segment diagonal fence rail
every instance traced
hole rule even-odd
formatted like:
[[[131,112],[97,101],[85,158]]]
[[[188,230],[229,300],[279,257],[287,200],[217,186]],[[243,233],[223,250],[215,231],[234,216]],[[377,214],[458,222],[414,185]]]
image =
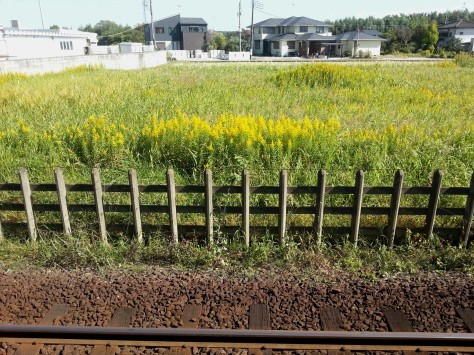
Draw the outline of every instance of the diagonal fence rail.
[[[30,183],[27,171],[22,168],[19,172],[19,183],[0,183],[0,192],[21,192],[22,201],[0,201],[0,211],[25,212],[27,230],[31,241],[36,242],[38,233],[37,214],[44,212],[59,212],[62,232],[68,236],[73,232],[69,214],[80,212],[91,212],[96,214],[97,231],[103,243],[108,243],[108,227],[105,215],[112,212],[130,213],[133,218],[134,235],[138,243],[142,243],[145,227],[142,219],[145,214],[167,214],[169,224],[158,226],[169,233],[175,243],[179,242],[179,236],[190,232],[205,235],[208,244],[212,243],[217,232],[214,221],[217,215],[239,215],[241,224],[220,228],[219,232],[234,234],[238,232],[244,237],[246,245],[250,245],[251,235],[263,231],[269,231],[278,235],[280,244],[286,244],[290,233],[308,233],[314,236],[317,244],[321,243],[323,234],[348,234],[356,246],[361,235],[378,233],[385,236],[389,247],[394,247],[396,234],[407,230],[398,224],[400,216],[421,216],[425,221],[423,225],[409,227],[412,232],[430,236],[434,233],[447,234],[458,237],[461,246],[467,247],[472,235],[472,225],[474,213],[474,173],[469,187],[442,187],[442,171],[435,171],[430,187],[403,187],[404,175],[402,171],[397,171],[394,176],[393,185],[369,187],[364,185],[364,171],[357,171],[354,186],[326,186],[327,174],[324,170],[319,170],[317,186],[288,186],[288,174],[284,169],[280,173],[279,186],[251,186],[249,172],[244,169],[240,186],[225,186],[213,185],[212,171],[206,168],[203,185],[176,186],[173,171],[168,169],[165,185],[139,185],[135,170],[129,170],[129,184],[102,184],[99,169],[93,168],[91,174],[91,184],[67,184],[60,169],[55,169],[55,184],[46,183],[34,184]],[[273,195],[278,197],[278,206],[252,206],[250,197],[257,194]],[[177,205],[177,194],[203,194],[204,205]],[[402,196],[419,195],[428,197],[428,206],[401,207]],[[167,196],[167,205],[142,204],[139,196],[150,193],[161,193]],[[94,197],[94,203],[87,204],[69,203],[66,196],[74,192],[88,192]],[[125,193],[130,195],[130,204],[104,204],[104,194]],[[189,225],[179,224],[179,214],[199,214],[204,216],[205,225]],[[331,215],[350,216],[350,226],[324,226],[324,217]],[[251,225],[251,215],[278,215],[277,225]],[[352,206],[327,206],[326,198],[331,195],[352,196]],[[457,228],[444,228],[435,226],[437,216],[455,217],[463,220]],[[226,206],[215,202],[216,196],[222,194],[240,195],[241,206]],[[364,206],[364,197],[371,195],[390,196],[390,203],[386,206]],[[444,196],[456,196],[465,197],[465,204],[455,207],[440,207],[440,199]],[[388,223],[376,227],[362,226],[362,216],[386,216]],[[288,225],[289,215],[306,215],[312,218],[312,224],[304,226]],[[57,203],[41,203],[34,195],[39,192],[57,192]],[[309,205],[289,205],[289,196],[310,195],[313,202]],[[0,220],[0,239],[3,238],[2,225],[13,224],[7,220]]]

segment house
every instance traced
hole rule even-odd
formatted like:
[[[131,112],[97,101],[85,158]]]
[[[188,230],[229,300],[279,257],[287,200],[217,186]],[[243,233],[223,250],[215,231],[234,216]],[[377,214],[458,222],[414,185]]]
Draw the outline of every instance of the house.
[[[336,41],[335,56],[343,56],[347,55],[352,56],[359,56],[360,53],[371,56],[379,56],[381,49],[381,42],[386,40],[377,36],[369,34],[365,31],[349,31],[336,36]]]
[[[438,45],[443,48],[447,46],[450,38],[454,37],[460,39],[463,46],[466,51],[474,51],[473,45],[474,43],[474,22],[460,20],[455,22],[444,25],[438,27],[438,32],[439,36]]]
[[[325,50],[325,46],[321,44],[335,39],[329,31],[330,25],[307,17],[293,17],[295,16],[284,19],[276,18],[271,18],[257,23],[253,25],[253,40],[252,49],[254,55],[290,56],[309,55],[318,54]]]
[[[342,34],[336,36],[329,32],[330,25],[307,17],[292,17],[285,19],[271,18],[261,22],[254,24],[253,45],[253,55],[290,56],[343,56],[347,52],[351,56],[357,56],[359,52],[370,53],[370,56],[376,56],[380,55],[381,42],[385,40],[375,35],[370,34],[365,31],[353,31]]]
[[[0,27],[0,58],[15,59],[45,58],[50,57],[59,57],[83,55],[87,53],[89,48],[97,45],[97,34],[86,32],[61,29],[19,29],[17,21],[12,21],[12,27],[8,28]]]
[[[154,39],[157,50],[158,49],[165,50],[207,50],[209,39],[207,24],[202,18],[190,18],[182,17],[180,15],[176,15],[153,22],[153,31],[150,32],[151,24],[145,25],[145,39],[147,43],[152,44]]]

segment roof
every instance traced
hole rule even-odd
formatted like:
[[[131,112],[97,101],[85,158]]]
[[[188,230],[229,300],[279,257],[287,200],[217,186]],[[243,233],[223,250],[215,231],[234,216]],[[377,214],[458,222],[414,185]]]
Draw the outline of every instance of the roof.
[[[184,25],[207,25],[207,22],[202,18],[197,18],[181,17],[178,13],[177,15],[173,15],[156,21],[154,21],[154,25],[160,25],[165,27],[169,26],[173,26],[177,24],[178,23]]]
[[[270,38],[269,40],[274,41],[293,41],[301,39],[299,38],[301,37],[295,34],[282,34]]]
[[[323,22],[306,17],[297,17],[293,16],[288,18],[270,18],[266,20],[254,24],[254,27],[271,27],[284,26],[282,27],[289,26],[330,26]]]
[[[193,18],[181,17],[180,22],[181,24],[190,25],[207,25],[207,22],[202,18]]]
[[[474,28],[474,22],[470,22],[462,20],[458,20],[460,21],[453,22],[442,26],[438,26],[438,29],[442,29],[459,28]]]
[[[319,34],[313,33],[306,33],[299,36],[300,41],[301,40],[310,41],[331,41],[336,40],[336,36],[324,36]]]
[[[375,36],[379,36],[383,34],[384,33],[377,30],[367,30],[364,29],[360,31],[370,35]]]
[[[373,36],[361,31],[350,31],[338,35],[336,36],[336,40],[341,41],[341,40],[362,41],[366,40],[367,41],[371,40],[373,41],[375,40],[380,41],[384,41],[386,40],[377,36]]]

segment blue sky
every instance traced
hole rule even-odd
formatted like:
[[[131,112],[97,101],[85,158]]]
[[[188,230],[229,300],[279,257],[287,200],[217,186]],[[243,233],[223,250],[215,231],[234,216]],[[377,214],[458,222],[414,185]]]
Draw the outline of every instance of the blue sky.
[[[144,22],[144,10],[143,3],[150,0],[0,0],[0,23],[7,27],[11,25],[9,20],[18,19],[21,28],[42,28],[40,4],[45,28],[55,24],[64,27],[76,29],[80,26],[91,23],[93,25],[101,20],[111,20],[121,24],[135,25]],[[358,17],[367,17],[371,15],[377,17],[393,14],[436,11],[441,12],[464,9],[474,11],[474,0],[388,0],[357,0],[322,1],[308,0],[258,0],[262,9],[255,12],[255,22],[271,17],[307,16],[321,21],[340,19],[353,16]],[[183,16],[190,17],[203,17],[208,23],[211,30],[238,30],[238,10],[239,0],[152,0],[154,20],[179,13]],[[251,23],[251,0],[241,0],[242,6],[242,28]],[[148,22],[150,17],[148,9],[146,14]]]

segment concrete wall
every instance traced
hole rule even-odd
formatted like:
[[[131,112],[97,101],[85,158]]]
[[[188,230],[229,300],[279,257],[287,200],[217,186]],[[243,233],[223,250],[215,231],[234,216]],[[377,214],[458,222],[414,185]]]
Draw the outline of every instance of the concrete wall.
[[[167,63],[166,52],[162,51],[157,52],[120,54],[98,55],[87,55],[71,57],[62,57],[34,59],[12,60],[0,60],[0,74],[12,73],[41,74],[51,72],[59,72],[69,68],[73,68],[79,66],[101,66],[107,69],[129,70],[155,67]]]
[[[229,52],[229,58],[227,58],[231,61],[250,61],[250,52]]]

